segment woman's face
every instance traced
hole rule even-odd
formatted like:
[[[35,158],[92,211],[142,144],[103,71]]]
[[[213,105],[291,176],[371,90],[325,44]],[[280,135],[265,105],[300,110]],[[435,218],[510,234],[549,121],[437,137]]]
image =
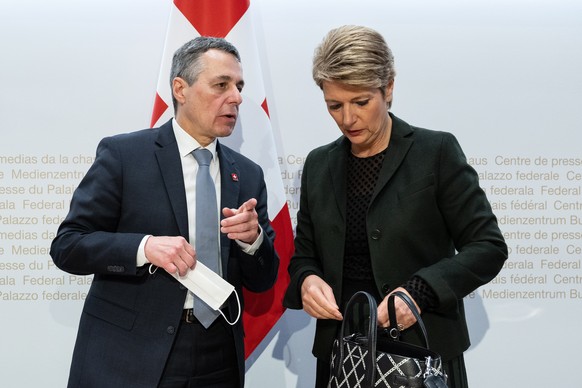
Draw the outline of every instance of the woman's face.
[[[324,81],[322,85],[323,92],[328,111],[342,132],[350,141],[352,145],[352,151],[356,156],[363,157],[374,155],[384,150],[387,146],[390,138],[391,120],[388,114],[388,108],[392,98],[394,82],[390,82],[383,95],[380,89],[351,86],[337,81]]]

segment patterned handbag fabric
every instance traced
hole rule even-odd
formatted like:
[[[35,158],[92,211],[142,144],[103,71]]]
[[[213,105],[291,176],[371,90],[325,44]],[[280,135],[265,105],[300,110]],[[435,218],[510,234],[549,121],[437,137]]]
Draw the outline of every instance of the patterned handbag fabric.
[[[328,388],[369,388],[373,387],[388,388],[446,388],[446,376],[443,370],[440,356],[429,349],[425,327],[413,303],[406,294],[397,292],[390,296],[388,305],[391,325],[389,332],[393,335],[384,337],[378,337],[376,324],[377,320],[377,305],[374,299],[370,294],[363,292],[357,292],[348,302],[342,325],[342,338],[334,342],[331,359],[331,373]],[[423,333],[425,341],[425,348],[399,341],[399,337],[394,309],[394,297],[399,297],[405,301],[415,316]],[[361,325],[362,318],[367,321],[368,332],[364,334],[357,332],[345,336],[345,331],[354,319],[352,315],[354,309],[358,310]]]

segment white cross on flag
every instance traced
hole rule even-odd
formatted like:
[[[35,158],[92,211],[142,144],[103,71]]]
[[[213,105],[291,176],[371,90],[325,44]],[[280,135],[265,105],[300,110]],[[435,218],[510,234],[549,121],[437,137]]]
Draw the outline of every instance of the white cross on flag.
[[[282,305],[283,295],[289,281],[287,267],[293,251],[293,232],[279,165],[277,151],[270,120],[258,51],[251,19],[250,0],[173,0],[151,123],[151,127],[158,126],[171,118],[173,114],[169,77],[172,57],[175,51],[186,42],[198,36],[211,36],[224,38],[236,46],[241,56],[245,83],[243,98],[236,128],[231,136],[220,140],[259,164],[264,170],[268,193],[268,207],[272,225],[276,233],[275,248],[280,257],[279,276],[276,284],[269,292],[257,294],[244,289],[245,309],[242,316],[245,329],[245,357],[248,357],[273,327],[285,310]]]

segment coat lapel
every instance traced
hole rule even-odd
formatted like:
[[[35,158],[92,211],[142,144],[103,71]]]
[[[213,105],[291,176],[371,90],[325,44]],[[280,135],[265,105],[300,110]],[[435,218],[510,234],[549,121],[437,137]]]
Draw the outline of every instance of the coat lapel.
[[[186,200],[183,174],[178,147],[173,131],[171,121],[160,127],[157,144],[160,148],[156,152],[156,156],[165,187],[169,197],[174,214],[179,230],[180,235],[189,240],[188,217]]]
[[[384,162],[381,169],[374,191],[371,201],[372,203],[378,195],[391,179],[398,168],[403,161],[405,156],[412,145],[413,141],[407,136],[413,132],[411,126],[391,114],[392,121],[393,123],[390,141]]]
[[[350,142],[344,137],[342,137],[337,140],[334,148],[329,151],[328,156],[328,167],[332,182],[332,188],[342,222],[345,222],[346,213],[347,191],[346,187],[347,173],[347,157],[349,150]]]

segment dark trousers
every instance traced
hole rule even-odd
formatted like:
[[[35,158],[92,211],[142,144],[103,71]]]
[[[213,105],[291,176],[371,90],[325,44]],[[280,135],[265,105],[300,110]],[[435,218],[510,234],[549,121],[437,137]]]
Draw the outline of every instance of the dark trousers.
[[[163,388],[240,388],[240,379],[232,329],[221,316],[206,330],[195,318],[193,323],[182,322],[179,327],[175,341],[158,387]]]
[[[448,377],[447,386],[450,388],[468,388],[468,384],[463,355],[457,358],[443,363],[443,365]],[[325,362],[321,360],[317,359],[316,372],[316,379],[315,388],[325,388],[327,387],[330,375],[330,369],[329,362]]]

